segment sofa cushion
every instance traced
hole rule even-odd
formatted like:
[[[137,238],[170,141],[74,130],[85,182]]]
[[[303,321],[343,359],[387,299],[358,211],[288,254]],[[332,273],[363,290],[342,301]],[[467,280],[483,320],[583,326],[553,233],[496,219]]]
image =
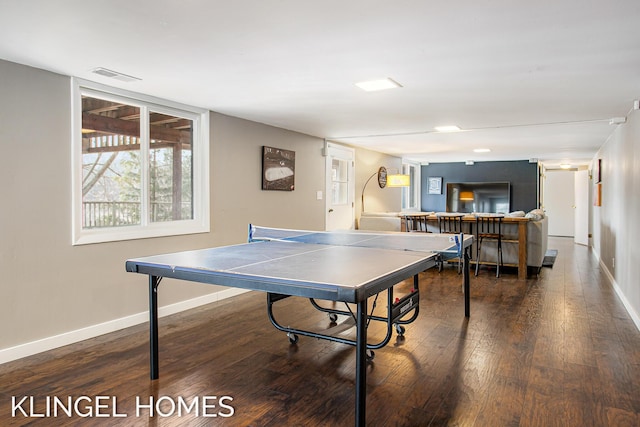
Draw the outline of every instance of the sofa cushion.
[[[524,216],[533,220],[540,220],[545,217],[544,211],[541,209],[534,209],[529,212]]]
[[[401,219],[398,212],[363,212],[358,223],[358,229],[362,230],[377,231],[401,231]]]

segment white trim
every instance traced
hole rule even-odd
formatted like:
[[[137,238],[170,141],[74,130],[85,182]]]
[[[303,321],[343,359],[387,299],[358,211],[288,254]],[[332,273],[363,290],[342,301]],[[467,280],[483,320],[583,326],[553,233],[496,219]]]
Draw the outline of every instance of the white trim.
[[[402,189],[402,203],[401,210],[404,212],[421,212],[421,165],[417,162],[402,158],[402,173],[410,173],[406,169],[410,167],[414,168],[415,172],[414,178],[410,187]],[[412,191],[416,202],[415,206],[406,206],[405,201],[409,199]]]
[[[78,342],[147,322],[149,318],[148,311],[139,313],[98,324],[52,336],[0,350],[0,364],[6,363],[15,360],[60,347]],[[247,289],[228,288],[220,291],[165,306],[159,308],[159,317],[163,317],[211,303],[216,302],[247,292]]]
[[[72,110],[71,120],[72,142],[72,245],[78,245],[156,237],[210,232],[209,154],[210,137],[209,118],[210,114],[208,110],[131,92],[72,77],[71,82]],[[193,169],[193,219],[158,223],[148,223],[148,214],[144,210],[147,204],[143,202],[142,223],[137,226],[133,226],[93,229],[82,229],[82,140],[81,136],[82,118],[81,95],[92,96],[117,102],[125,101],[131,105],[138,106],[141,112],[141,141],[149,141],[147,113],[149,110],[176,115],[193,121]],[[147,200],[148,166],[144,161],[141,166],[143,195],[141,200]],[[148,142],[140,146],[142,158],[148,158]]]
[[[323,153],[325,157],[325,230],[329,231],[335,227],[335,222],[330,220],[331,212],[338,211],[332,215],[347,215],[345,211],[350,210],[350,229],[355,229],[355,149],[347,146],[325,141],[325,147]],[[332,161],[334,157],[348,162],[347,173],[347,203],[343,205],[333,205],[332,198]],[[346,208],[341,207],[346,205]]]
[[[617,283],[615,279],[606,266],[602,261],[597,253],[593,251],[594,256],[599,263],[600,267],[611,284],[614,290],[621,301],[636,327],[640,332],[640,316],[635,311],[632,305],[628,300],[626,296],[622,290]]]
[[[110,86],[88,80],[75,77],[72,77],[72,84],[92,90],[95,92],[102,92],[103,96],[109,94],[130,98],[131,102],[140,101],[147,103],[188,111],[199,112],[197,113],[209,112],[206,108],[197,107],[173,101],[167,100],[144,94]]]

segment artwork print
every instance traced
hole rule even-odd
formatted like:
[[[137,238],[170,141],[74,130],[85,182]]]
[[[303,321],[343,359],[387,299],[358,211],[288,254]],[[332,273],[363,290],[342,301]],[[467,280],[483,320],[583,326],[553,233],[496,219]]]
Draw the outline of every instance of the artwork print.
[[[262,189],[267,190],[294,191],[295,166],[295,152],[278,148],[263,146],[262,177]]]
[[[429,177],[428,180],[428,194],[442,194],[442,184],[443,178],[441,177]]]

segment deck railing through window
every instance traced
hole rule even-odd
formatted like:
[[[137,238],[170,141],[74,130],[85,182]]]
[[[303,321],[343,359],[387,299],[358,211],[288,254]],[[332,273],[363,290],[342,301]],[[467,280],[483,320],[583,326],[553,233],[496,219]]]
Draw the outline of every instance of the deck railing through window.
[[[140,211],[142,205],[138,202],[112,202],[95,201],[91,202],[83,202],[83,228],[87,229],[90,228],[113,227],[139,225],[141,216]],[[192,219],[193,217],[191,202],[183,202],[180,210],[181,218],[173,218],[173,203],[169,202],[152,202],[150,206],[152,210],[150,217],[151,222],[159,222],[186,219]]]

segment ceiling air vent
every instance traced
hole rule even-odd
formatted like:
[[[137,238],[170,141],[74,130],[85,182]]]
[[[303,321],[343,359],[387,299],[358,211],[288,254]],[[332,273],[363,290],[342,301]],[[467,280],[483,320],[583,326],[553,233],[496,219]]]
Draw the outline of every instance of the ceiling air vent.
[[[99,67],[92,70],[93,73],[106,77],[111,78],[125,82],[140,81],[140,78],[135,77],[115,71],[107,69],[102,67]]]

